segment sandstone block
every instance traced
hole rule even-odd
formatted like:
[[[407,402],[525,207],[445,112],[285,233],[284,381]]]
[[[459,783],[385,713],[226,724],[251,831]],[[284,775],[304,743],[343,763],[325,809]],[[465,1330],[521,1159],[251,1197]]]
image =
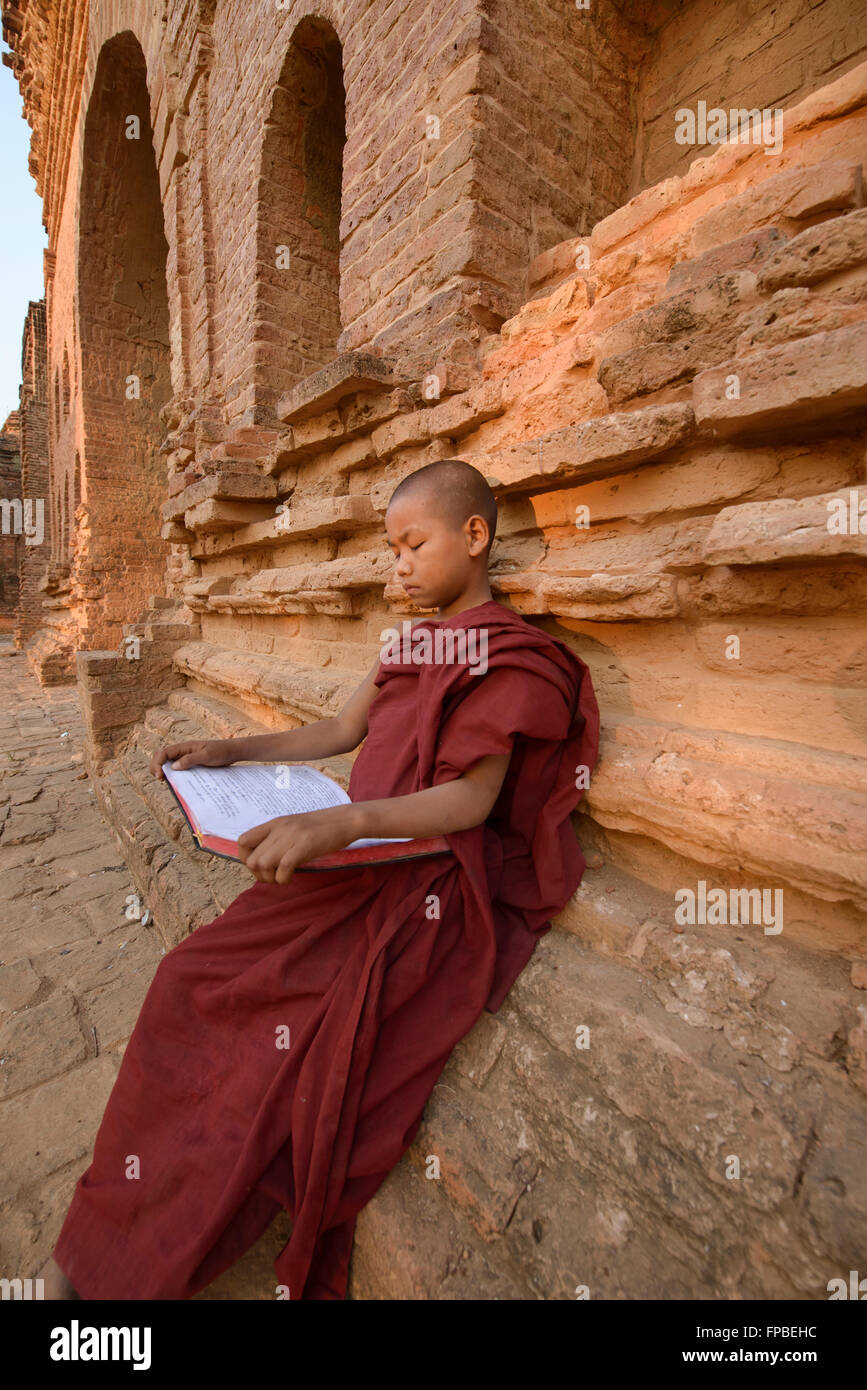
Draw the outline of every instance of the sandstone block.
[[[839,297],[824,296],[803,286],[796,288],[780,289],[743,316],[734,350],[738,357],[745,357],[789,341],[821,332],[833,331],[861,321],[867,316],[862,305],[856,302],[847,302]]]
[[[594,958],[573,940],[551,932],[546,956],[557,969],[546,969],[539,948],[519,978],[511,997],[519,1011],[558,1051],[573,1060],[577,1100],[581,1083],[655,1131],[674,1151],[698,1164],[703,1176],[722,1191],[726,1185],[724,1156],[736,1135],[743,1157],[742,1194],[752,1207],[771,1210],[789,1193],[797,1172],[800,1150],[787,1128],[771,1112],[755,1118],[752,1101],[733,1075],[718,1068],[710,1038],[642,999],[638,978],[627,968],[610,960]],[[588,1026],[590,1047],[576,1049],[576,1026]],[[658,1107],[658,1096],[663,1093],[669,1098],[663,1112]],[[635,1056],[642,1057],[642,1068],[635,1068]]]
[[[172,497],[170,501],[163,505],[162,514],[165,520],[178,520],[188,510],[209,499],[252,500],[271,498],[276,496],[276,484],[274,479],[257,472],[226,468],[193,481],[182,491]]]
[[[263,504],[226,501],[210,498],[184,511],[184,525],[188,531],[196,531],[204,533],[227,530],[238,526],[268,519],[274,513],[274,508]]]
[[[815,165],[804,165],[782,170],[729,199],[700,218],[692,230],[691,249],[694,255],[699,255],[719,245],[781,218],[794,221],[816,216],[831,209],[858,208],[863,204],[862,166],[846,161],[828,161]]]
[[[438,1184],[421,1176],[406,1156],[385,1180],[369,1204],[359,1213],[348,1292],[353,1299],[389,1299],[416,1300],[428,1298],[433,1283],[442,1298],[460,1300],[479,1297],[508,1300],[526,1297],[526,1287],[505,1260],[496,1260],[494,1252],[476,1235],[471,1225],[452,1210],[437,1190]]]
[[[506,447],[484,456],[484,471],[496,478],[506,492],[550,482],[598,479],[647,462],[691,439],[694,423],[689,404],[673,403],[594,417],[578,425],[569,426],[531,440]]]
[[[670,575],[618,575],[594,574],[583,578],[577,577],[564,579],[548,578],[541,581],[540,587],[546,606],[555,614],[587,621],[633,621],[639,619],[660,619],[678,614],[677,579]]]
[[[326,367],[311,375],[280,400],[277,409],[278,419],[291,424],[319,415],[349,395],[359,391],[392,390],[396,384],[389,364],[383,359],[364,352],[351,352],[340,355]]]
[[[739,270],[746,270],[758,275],[772,253],[786,243],[786,235],[777,227],[764,227],[746,233],[720,245],[714,245],[697,256],[677,261],[671,268],[665,288],[667,295],[673,295],[688,289],[697,288],[717,276]]]
[[[867,557],[867,514],[863,516],[864,532],[860,528],[861,517],[856,503],[854,514],[857,528],[847,526],[846,531],[832,530],[830,524],[833,516],[842,514],[848,523],[852,509],[851,494],[858,496],[856,488],[797,499],[784,498],[723,508],[718,514],[705,541],[704,558],[708,565],[743,565],[771,563],[783,560],[844,556]]]
[[[796,781],[714,761],[703,762],[676,752],[660,752],[666,737],[660,729],[656,748],[640,749],[608,745],[592,778],[586,801],[595,818],[603,824],[660,839],[678,853],[704,864],[761,875],[764,885],[788,883],[829,901],[850,898],[861,910],[867,903],[867,877],[860,863],[867,843],[867,799],[862,791],[844,791],[832,786],[811,783],[808,789]]]
[[[629,316],[603,333],[600,340],[600,350],[603,358],[620,355],[637,348],[675,342],[691,334],[714,332],[718,336],[734,323],[743,306],[755,296],[756,278],[753,272],[745,269],[717,275],[708,281],[668,295],[651,306]]]
[[[758,288],[762,294],[793,286],[814,284],[832,275],[863,263],[867,258],[867,209],[863,209],[823,222],[802,232],[780,247],[770,256],[759,276]]]
[[[831,419],[843,419],[867,409],[867,322],[861,322],[832,332],[816,334],[698,373],[693,382],[693,404],[698,427],[716,435],[765,434],[771,430]],[[727,399],[731,377],[738,378],[739,398]]]

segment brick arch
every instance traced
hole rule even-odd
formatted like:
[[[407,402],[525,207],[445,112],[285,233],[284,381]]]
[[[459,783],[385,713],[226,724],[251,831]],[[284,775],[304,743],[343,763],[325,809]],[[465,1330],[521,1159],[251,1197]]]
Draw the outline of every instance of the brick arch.
[[[164,591],[165,543],[160,539],[161,507],[166,495],[166,468],[160,449],[165,431],[159,412],[171,396],[169,317],[166,278],[167,246],[153,142],[145,58],[136,36],[126,30],[107,41],[100,51],[85,123],[80,194],[78,265],[78,328],[81,356],[81,395],[83,434],[80,481],[87,500],[90,533],[87,551],[80,563],[86,572],[83,646],[115,646],[122,636],[122,624],[137,616],[151,594]],[[139,118],[138,138],[128,138],[131,116]],[[132,378],[138,381],[138,397],[129,387]]]
[[[270,101],[259,171],[260,196],[257,229],[256,333],[254,368],[256,405],[273,412],[279,397],[299,381],[334,359],[342,326],[340,307],[340,233],[345,115],[342,45],[331,23],[317,17],[305,17],[294,30]],[[289,247],[289,269],[276,266],[276,247]]]

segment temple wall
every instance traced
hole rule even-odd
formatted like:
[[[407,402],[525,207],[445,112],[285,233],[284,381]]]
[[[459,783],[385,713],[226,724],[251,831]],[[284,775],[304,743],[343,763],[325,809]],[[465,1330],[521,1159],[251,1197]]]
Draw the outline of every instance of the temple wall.
[[[13,626],[18,603],[18,566],[24,539],[22,524],[15,515],[15,505],[21,501],[21,444],[17,430],[11,430],[9,419],[0,434],[0,496],[4,503],[2,523],[4,528],[0,532],[0,630],[9,631]]]
[[[146,64],[124,38],[128,92],[147,90],[166,245],[150,249],[148,318],[113,248],[140,245],[129,208],[106,217],[46,187],[57,216],[49,382],[72,350],[70,425],[81,457],[81,507],[70,560],[66,655],[77,671],[94,789],[167,949],[250,886],[246,870],[196,851],[170,792],[146,771],[151,751],[166,739],[258,732],[334,715],[376,658],[382,630],[416,613],[392,579],[382,519],[401,478],[434,458],[463,457],[489,477],[501,510],[491,574],[494,595],[569,644],[590,666],[604,721],[601,760],[573,822],[590,864],[583,883],[496,1016],[484,1016],[447,1065],[413,1146],[359,1218],[350,1294],[357,1298],[572,1298],[585,1285],[593,1298],[821,1298],[867,1246],[867,917],[867,738],[864,649],[867,347],[867,74],[852,25],[831,4],[751,11],[732,36],[732,6],[610,8],[549,40],[542,10],[454,7],[435,20],[407,9],[324,6],[289,50],[302,7],[249,30],[222,5],[171,5],[165,36],[137,5],[123,7]],[[666,137],[658,103],[696,99],[681,51],[696,51],[698,39],[770,74],[748,101],[785,105],[785,142],[776,157],[746,143],[686,153]],[[334,34],[341,47],[346,97],[337,299],[333,279],[333,167],[309,162],[310,136],[334,150]],[[99,55],[121,28],[116,6],[102,6],[89,31],[81,113],[104,112],[113,88],[99,84]],[[285,285],[271,273],[284,185],[294,189],[290,250],[304,271]],[[110,409],[111,390],[145,360],[152,388],[128,416]],[[112,132],[79,117],[66,187]],[[162,576],[142,602],[149,567],[124,551],[124,518]],[[713,100],[743,98],[738,64]],[[114,429],[113,472],[98,446],[102,428]],[[346,786],[352,757],[321,764]],[[424,139],[433,96],[441,142]],[[396,64],[397,35],[420,59]],[[790,32],[803,42],[786,77]],[[700,920],[683,920],[691,892]]]
[[[267,5],[242,15],[228,0],[176,0],[159,20],[142,0],[89,7],[35,0],[22,11],[6,0],[4,18],[35,131],[31,160],[52,237],[46,267],[52,592],[46,655],[53,679],[73,677],[76,649],[113,646],[167,573],[182,580],[179,561],[156,536],[170,474],[244,428],[279,432],[280,397],[342,353],[361,349],[386,358],[401,379],[421,383],[433,376],[446,397],[483,380],[487,342],[533,293],[528,274],[536,256],[591,228],[643,188],[684,169],[709,146],[674,142],[674,111],[685,102],[790,104],[864,55],[862,2],[792,0],[773,8],[708,0],[686,7],[669,0],[559,7],[459,0],[440,14],[402,4]],[[37,81],[41,55],[53,47],[64,54],[46,98]]]
[[[23,532],[23,507],[17,516],[16,509],[21,503],[20,421],[18,411],[11,413],[0,430],[0,497],[4,502],[0,533],[0,630],[12,629],[19,596],[18,568],[24,543]]]
[[[46,684],[69,682],[68,643],[62,643],[59,667],[54,655],[58,645],[53,639],[53,613],[50,607],[57,575],[52,569],[51,554],[53,536],[49,460],[46,303],[30,301],[22,339],[22,379],[19,391],[19,405],[22,496],[31,500],[34,522],[41,513],[40,538],[36,543],[23,545],[19,555],[19,590],[14,629],[15,646],[25,649]]]
[[[771,6],[761,0],[733,3],[728,0],[662,0],[648,7],[649,36],[638,82],[636,102],[638,125],[631,195],[671,175],[685,173],[696,154],[695,146],[673,144],[674,112],[684,106],[695,108],[701,99],[710,107],[769,110],[792,107],[820,86],[829,84],[863,61],[867,51],[867,31],[861,6],[848,0],[784,0]]]

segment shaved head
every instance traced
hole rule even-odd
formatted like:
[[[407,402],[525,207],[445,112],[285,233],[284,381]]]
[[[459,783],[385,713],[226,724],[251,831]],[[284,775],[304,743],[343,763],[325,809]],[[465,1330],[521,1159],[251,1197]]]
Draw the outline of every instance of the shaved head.
[[[389,501],[389,506],[398,501],[412,500],[441,519],[453,530],[459,530],[471,516],[479,515],[488,523],[490,538],[486,553],[490,552],[496,529],[498,514],[496,499],[484,476],[473,466],[461,460],[445,459],[424,466],[408,476],[396,488]]]

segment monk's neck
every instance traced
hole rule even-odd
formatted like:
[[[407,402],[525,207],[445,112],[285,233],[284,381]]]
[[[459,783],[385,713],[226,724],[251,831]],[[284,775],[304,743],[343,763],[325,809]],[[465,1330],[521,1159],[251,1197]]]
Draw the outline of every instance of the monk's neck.
[[[493,600],[489,586],[485,586],[485,590],[480,593],[466,593],[452,603],[436,610],[433,616],[433,621],[441,621],[458,616],[462,613],[480,606]]]

